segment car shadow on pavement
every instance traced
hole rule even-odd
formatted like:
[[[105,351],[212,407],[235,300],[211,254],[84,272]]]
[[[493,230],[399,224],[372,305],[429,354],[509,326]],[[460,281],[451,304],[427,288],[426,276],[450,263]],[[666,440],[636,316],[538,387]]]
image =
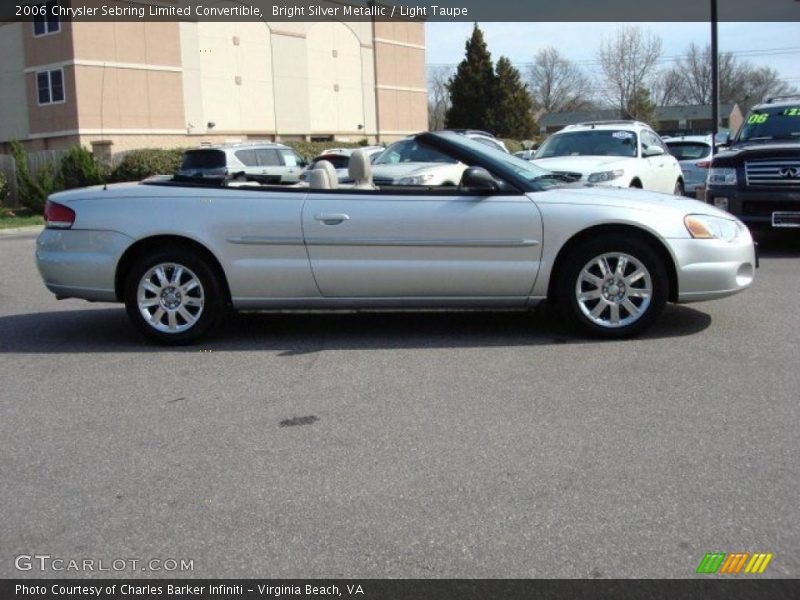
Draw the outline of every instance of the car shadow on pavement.
[[[142,338],[130,325],[123,308],[75,310],[0,316],[0,353],[136,352],[213,350],[217,352],[242,351],[278,351],[287,356],[317,352],[322,350],[359,349],[472,348],[514,346],[543,346],[561,344],[594,344],[606,342],[581,336],[562,326],[549,310],[542,308],[530,312],[514,311],[479,312],[475,311],[447,312],[251,313],[231,315],[215,334],[195,345],[175,348],[159,346]],[[649,340],[694,335],[704,330],[712,323],[709,315],[694,308],[668,305],[660,320],[639,340]]]

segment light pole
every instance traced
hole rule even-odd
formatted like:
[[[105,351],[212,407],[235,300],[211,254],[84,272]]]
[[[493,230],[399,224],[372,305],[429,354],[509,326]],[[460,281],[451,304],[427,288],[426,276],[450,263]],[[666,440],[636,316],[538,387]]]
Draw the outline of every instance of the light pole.
[[[711,64],[712,72],[711,77],[712,139],[712,156],[714,151],[717,137],[719,121],[719,79],[718,56],[718,34],[717,11],[717,0],[710,0],[711,39]]]

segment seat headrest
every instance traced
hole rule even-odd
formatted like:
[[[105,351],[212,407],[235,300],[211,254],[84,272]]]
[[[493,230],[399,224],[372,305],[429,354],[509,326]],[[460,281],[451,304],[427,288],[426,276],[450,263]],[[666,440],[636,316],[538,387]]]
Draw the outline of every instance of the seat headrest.
[[[323,169],[313,169],[308,172],[308,184],[311,189],[331,189],[329,174]]]
[[[315,162],[312,168],[315,170],[323,170],[326,174],[329,180],[329,187],[325,189],[333,189],[338,188],[338,175],[335,168],[332,163],[326,160],[320,160]]]
[[[357,149],[350,155],[348,166],[349,177],[354,181],[354,188],[374,188],[372,181],[372,166],[370,161],[366,154],[361,150]]]

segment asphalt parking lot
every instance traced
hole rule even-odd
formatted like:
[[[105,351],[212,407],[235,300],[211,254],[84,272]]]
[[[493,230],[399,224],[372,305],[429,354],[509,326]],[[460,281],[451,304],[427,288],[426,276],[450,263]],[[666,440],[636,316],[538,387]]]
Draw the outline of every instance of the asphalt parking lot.
[[[180,558],[194,560],[193,577],[691,577],[706,551],[775,553],[764,577],[800,577],[800,455],[798,451],[800,416],[800,241],[767,240],[754,287],[738,296],[711,303],[668,308],[659,324],[642,339],[620,342],[587,341],[564,331],[543,313],[489,313],[241,315],[232,319],[222,334],[198,347],[165,350],[139,339],[119,306],[57,300],[42,286],[33,261],[34,237],[0,235],[0,577],[86,576],[92,573],[17,572],[13,557],[40,553],[63,558]]]

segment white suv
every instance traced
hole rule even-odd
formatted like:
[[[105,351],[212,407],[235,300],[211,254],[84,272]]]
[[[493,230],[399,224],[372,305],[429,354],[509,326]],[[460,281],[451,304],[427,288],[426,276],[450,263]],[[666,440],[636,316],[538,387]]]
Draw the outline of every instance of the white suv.
[[[290,147],[282,144],[269,142],[257,142],[216,146],[209,146],[184,151],[182,164],[177,173],[178,177],[191,178],[246,181],[254,181],[266,184],[296,184],[308,162]]]
[[[536,152],[533,163],[551,171],[585,183],[621,187],[634,187],[681,196],[684,192],[684,180],[679,163],[669,152],[661,138],[645,123],[634,121],[596,121],[567,126],[547,139]]]

